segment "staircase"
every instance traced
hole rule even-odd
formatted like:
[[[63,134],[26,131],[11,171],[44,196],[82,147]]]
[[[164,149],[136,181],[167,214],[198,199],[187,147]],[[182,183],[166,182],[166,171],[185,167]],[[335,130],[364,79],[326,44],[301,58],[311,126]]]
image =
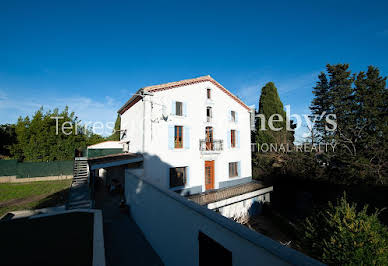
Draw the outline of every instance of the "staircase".
[[[79,184],[83,184],[88,182],[88,164],[86,159],[77,159],[79,160],[74,160],[73,173],[73,183]]]
[[[89,172],[87,158],[81,157],[76,157],[74,161],[73,172],[73,179],[70,190],[69,197],[67,205],[67,209],[83,209],[87,208],[88,209],[92,207],[92,202],[90,198],[89,180]]]

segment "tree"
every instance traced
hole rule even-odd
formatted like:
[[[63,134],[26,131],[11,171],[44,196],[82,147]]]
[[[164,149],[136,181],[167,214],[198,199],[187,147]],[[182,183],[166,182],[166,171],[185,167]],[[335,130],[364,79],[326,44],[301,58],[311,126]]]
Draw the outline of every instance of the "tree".
[[[10,146],[12,146],[16,141],[16,139],[15,126],[11,124],[2,124],[4,125],[0,125],[0,156],[10,156]]]
[[[61,113],[57,109],[44,113],[43,108],[39,109],[30,121],[28,116],[24,118],[20,117],[15,127],[16,141],[10,149],[12,157],[19,160],[30,161],[44,161],[67,160],[73,159],[75,149],[81,150],[90,145],[100,142],[104,140],[101,136],[94,134],[88,129],[82,130],[79,128],[80,122],[73,112],[69,113],[68,106]],[[62,124],[66,122],[68,126],[72,126],[71,130],[62,131]],[[58,121],[58,129],[57,126],[57,121],[52,117],[62,117]]]
[[[317,137],[312,141],[316,142],[317,140],[326,141],[327,139],[328,133],[326,129],[327,124],[326,121],[326,117],[330,112],[329,89],[329,84],[325,73],[321,72],[318,78],[319,80],[316,85],[313,89],[313,93],[314,97],[312,102],[310,108],[312,115],[310,119],[315,122],[314,128],[309,129],[313,134],[314,137]]]
[[[317,85],[313,88],[314,98],[310,107],[313,117],[325,112],[329,115],[335,114],[337,129],[333,132],[328,132],[326,128],[327,124],[325,120],[319,120],[315,122],[314,129],[319,141],[336,144],[335,152],[329,153],[329,165],[326,169],[334,182],[345,183],[383,183],[388,182],[388,143],[388,120],[387,116],[388,110],[388,94],[386,86],[386,78],[381,77],[378,68],[372,66],[368,67],[368,71],[352,74],[347,64],[327,65],[328,77],[324,72],[319,75]]]
[[[355,146],[357,151],[362,151],[360,155],[363,159],[359,161],[366,161],[368,165],[370,163],[372,168],[376,170],[379,182],[383,182],[384,177],[381,171],[383,166],[388,160],[387,153],[388,155],[388,120],[387,116],[388,110],[388,91],[386,87],[386,77],[381,77],[378,68],[369,65],[367,73],[361,71],[357,76],[355,83],[354,96],[357,103],[357,107],[355,112],[357,117],[356,126],[354,130],[357,137],[355,141]]]
[[[112,133],[112,135],[111,135],[107,138],[108,140],[119,141],[120,139],[120,132],[121,118],[120,114],[118,114],[116,119],[114,129]]]
[[[329,265],[385,265],[388,260],[388,229],[378,221],[379,210],[368,216],[368,207],[366,206],[358,212],[356,204],[351,204],[347,202],[346,193],[342,198],[338,200],[335,206],[330,201],[327,208],[308,218],[301,225],[301,235],[303,235],[301,242],[302,248],[310,255]]]
[[[292,139],[292,137],[288,136],[286,126],[286,121],[287,117],[283,105],[281,101],[274,83],[269,81],[262,89],[260,98],[259,103],[258,118],[256,122],[256,133],[257,131],[256,139],[257,143],[261,144],[264,143],[275,143],[282,144],[287,143],[288,139]],[[272,123],[275,128],[282,128],[278,131],[271,130],[269,127],[269,120],[273,115],[277,115],[277,117],[275,116]],[[262,129],[262,123],[265,126]]]

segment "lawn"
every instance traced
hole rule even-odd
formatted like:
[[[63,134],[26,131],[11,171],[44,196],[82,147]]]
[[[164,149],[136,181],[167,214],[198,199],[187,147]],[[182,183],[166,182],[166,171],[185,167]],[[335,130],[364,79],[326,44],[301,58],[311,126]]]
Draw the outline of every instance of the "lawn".
[[[0,184],[0,216],[1,216],[8,212],[17,210],[32,209],[36,209],[61,205],[65,204],[67,198],[68,190],[72,180],[61,180],[59,181],[48,181],[25,183],[14,183]]]

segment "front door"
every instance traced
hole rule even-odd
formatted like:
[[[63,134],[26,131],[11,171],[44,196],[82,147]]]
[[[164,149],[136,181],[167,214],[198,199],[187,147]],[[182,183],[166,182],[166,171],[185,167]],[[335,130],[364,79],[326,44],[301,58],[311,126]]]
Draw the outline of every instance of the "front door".
[[[205,161],[205,189],[207,190],[214,189],[214,161]]]
[[[213,150],[213,128],[211,127],[206,127],[206,150]]]

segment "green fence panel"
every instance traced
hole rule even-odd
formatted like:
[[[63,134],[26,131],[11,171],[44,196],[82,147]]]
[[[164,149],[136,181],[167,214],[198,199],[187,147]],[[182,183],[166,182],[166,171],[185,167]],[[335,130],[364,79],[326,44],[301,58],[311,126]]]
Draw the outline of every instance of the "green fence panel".
[[[124,151],[120,148],[112,148],[108,149],[88,149],[87,154],[88,152],[87,157],[90,158],[91,158],[103,156],[114,154],[122,153]]]
[[[17,160],[0,160],[0,176],[16,176],[17,174]]]
[[[53,161],[51,162],[28,162],[18,163],[17,168],[17,177],[20,178],[37,177],[52,176],[69,175],[73,175],[73,161]]]

